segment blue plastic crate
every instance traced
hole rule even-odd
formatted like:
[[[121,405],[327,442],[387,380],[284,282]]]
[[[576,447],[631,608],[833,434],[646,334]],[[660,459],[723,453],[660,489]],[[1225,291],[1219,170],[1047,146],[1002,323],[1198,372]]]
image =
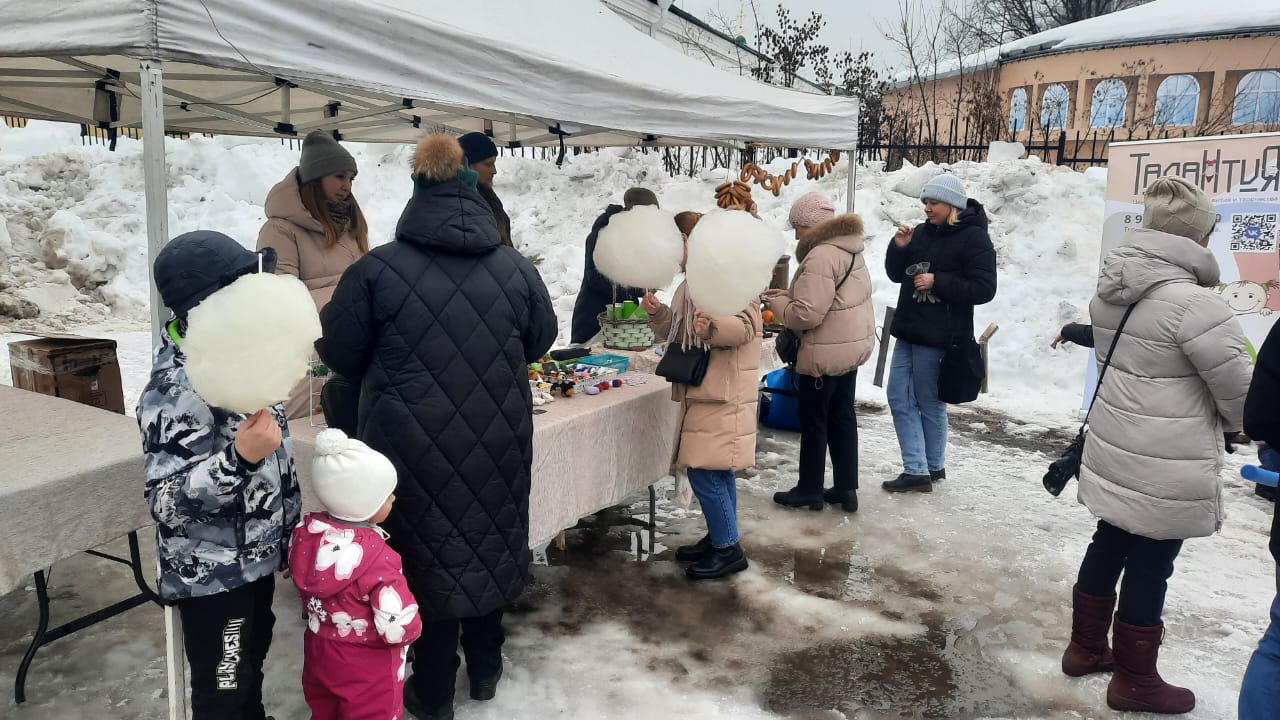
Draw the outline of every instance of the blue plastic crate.
[[[619,373],[625,373],[629,365],[629,358],[620,355],[612,354],[598,354],[575,359],[573,362],[601,367],[610,368]]]

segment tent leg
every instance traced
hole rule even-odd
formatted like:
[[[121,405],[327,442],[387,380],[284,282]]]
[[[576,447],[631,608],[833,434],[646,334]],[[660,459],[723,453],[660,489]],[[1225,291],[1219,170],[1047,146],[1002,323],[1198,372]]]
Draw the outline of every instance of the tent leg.
[[[153,343],[158,343],[164,324],[164,308],[151,270],[157,255],[168,239],[167,172],[165,145],[164,89],[162,63],[157,60],[143,60],[139,62],[142,108],[144,181],[148,246],[148,270]],[[176,607],[165,606],[166,655],[169,714],[170,720],[187,720],[187,708],[185,655],[181,624],[178,619]]]
[[[166,639],[167,689],[170,720],[185,720],[189,717],[187,709],[186,664],[182,626],[176,605],[165,605],[164,612]]]
[[[158,343],[165,319],[163,306],[151,271],[157,254],[168,240],[167,167],[165,152],[165,123],[163,102],[164,94],[162,63],[157,60],[141,60],[140,65],[140,81],[142,93],[143,158],[147,233],[148,239],[148,273],[150,289],[151,324],[154,343]]]
[[[847,151],[849,167],[847,183],[847,213],[855,213],[856,170],[856,149]]]

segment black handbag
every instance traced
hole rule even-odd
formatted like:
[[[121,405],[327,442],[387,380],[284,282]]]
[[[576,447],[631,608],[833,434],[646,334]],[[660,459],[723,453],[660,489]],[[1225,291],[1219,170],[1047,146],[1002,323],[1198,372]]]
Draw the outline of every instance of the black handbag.
[[[775,350],[779,358],[785,365],[792,366],[797,362],[800,342],[799,334],[788,328],[784,328],[776,334],[775,343]]]
[[[334,372],[320,390],[320,403],[327,427],[339,429],[350,437],[356,437],[358,421],[358,409],[360,393],[360,383]]]
[[[792,366],[797,362],[801,339],[800,334],[789,328],[783,328],[777,335],[775,341],[775,350],[779,358],[785,365]],[[856,257],[855,253],[850,253],[851,257],[850,265],[841,279],[835,286],[835,291],[838,291],[848,278],[856,262]]]
[[[970,336],[953,338],[941,359],[938,381],[938,396],[941,401],[951,404],[959,404],[973,401],[979,395],[985,376],[985,369],[979,344]]]
[[[676,342],[667,343],[663,356],[655,369],[655,373],[673,383],[678,383],[696,387],[700,385],[705,377],[708,368],[710,349],[705,347],[700,348],[692,347],[687,348]]]
[[[1050,465],[1042,480],[1043,487],[1054,497],[1059,495],[1071,479],[1079,476],[1082,460],[1087,422],[1099,392],[1107,368],[1113,356],[1117,342],[1136,303],[1128,306],[1117,329],[1109,348],[1107,361],[1102,364],[1088,411],[1077,434],[1058,459],[1054,460]]]

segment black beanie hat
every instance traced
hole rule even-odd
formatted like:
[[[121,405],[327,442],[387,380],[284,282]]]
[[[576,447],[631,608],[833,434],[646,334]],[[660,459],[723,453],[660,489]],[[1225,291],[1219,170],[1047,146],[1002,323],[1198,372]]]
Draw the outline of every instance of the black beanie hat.
[[[458,142],[462,147],[468,164],[472,165],[497,155],[497,147],[491,138],[482,132],[471,132],[458,137]]]
[[[329,132],[322,130],[314,130],[305,137],[303,141],[298,171],[299,181],[305,183],[344,171],[357,172],[356,162],[351,154],[337,142]]]
[[[258,253],[248,250],[230,237],[216,231],[198,230],[177,236],[167,243],[157,255],[154,265],[155,284],[163,302],[177,317],[185,317],[190,310],[211,295],[243,275],[258,271],[260,254],[263,272],[274,272],[276,264],[276,251],[269,247]]]

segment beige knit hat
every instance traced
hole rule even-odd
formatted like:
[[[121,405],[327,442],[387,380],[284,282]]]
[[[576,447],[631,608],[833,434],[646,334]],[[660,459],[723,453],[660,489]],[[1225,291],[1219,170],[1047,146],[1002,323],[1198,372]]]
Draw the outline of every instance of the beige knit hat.
[[[1188,238],[1198,243],[1202,242],[1212,231],[1217,221],[1217,212],[1209,197],[1195,185],[1178,176],[1165,176],[1152,183],[1145,191],[1143,227]]]

